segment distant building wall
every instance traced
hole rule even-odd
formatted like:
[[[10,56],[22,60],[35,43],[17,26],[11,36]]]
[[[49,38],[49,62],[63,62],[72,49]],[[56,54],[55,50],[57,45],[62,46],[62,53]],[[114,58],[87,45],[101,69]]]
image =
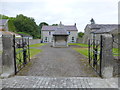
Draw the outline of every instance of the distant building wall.
[[[68,41],[69,43],[74,41],[75,43],[77,39],[77,31],[70,31],[70,36],[69,34]],[[74,38],[74,40],[71,39]]]
[[[77,41],[75,42],[79,43],[83,43],[83,38],[77,38]]]
[[[84,31],[83,42],[84,44],[88,44],[88,39],[92,39],[93,35],[92,37],[92,34],[89,33],[91,33],[91,29],[87,27],[87,29],[86,27]]]
[[[52,42],[53,40],[53,35],[51,35],[55,32],[53,31],[42,31],[42,35],[41,35],[44,43],[45,42]],[[70,32],[68,39],[68,42],[72,42],[72,38],[74,38],[74,42],[76,42],[77,38],[77,31],[68,31],[68,34]]]
[[[53,35],[51,35],[55,32],[53,31],[42,31],[42,36],[43,42],[52,42],[53,40]]]

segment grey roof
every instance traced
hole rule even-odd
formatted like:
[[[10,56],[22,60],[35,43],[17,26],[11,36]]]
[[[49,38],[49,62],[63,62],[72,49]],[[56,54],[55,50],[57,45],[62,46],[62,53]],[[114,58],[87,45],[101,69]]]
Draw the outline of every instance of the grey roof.
[[[118,28],[118,25],[116,24],[88,24],[87,26],[91,29],[95,30],[90,33],[100,34],[105,33],[109,33],[109,32]]]
[[[65,28],[61,27],[60,27],[56,28],[56,29],[53,35],[68,35],[68,34]]]
[[[118,29],[114,29],[109,32],[112,34],[120,34],[120,31]]]
[[[66,29],[68,31],[78,31],[76,26],[74,25],[65,25],[63,26],[65,30]],[[42,29],[42,31],[52,31],[53,29],[53,31],[57,29],[59,26],[43,26]]]
[[[8,20],[9,19],[0,19],[0,26],[2,26],[6,24]]]

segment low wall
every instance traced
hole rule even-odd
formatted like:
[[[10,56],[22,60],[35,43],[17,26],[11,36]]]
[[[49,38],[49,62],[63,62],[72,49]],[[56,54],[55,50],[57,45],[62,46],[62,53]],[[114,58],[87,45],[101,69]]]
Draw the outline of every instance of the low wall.
[[[29,42],[30,46],[32,44],[40,43],[41,41],[41,39],[30,39]]]
[[[83,38],[77,38],[76,42],[79,43],[83,43]]]

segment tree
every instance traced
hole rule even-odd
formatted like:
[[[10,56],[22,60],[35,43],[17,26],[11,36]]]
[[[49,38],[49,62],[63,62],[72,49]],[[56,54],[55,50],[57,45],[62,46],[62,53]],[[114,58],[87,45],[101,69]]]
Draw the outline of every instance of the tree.
[[[52,26],[58,26],[58,24],[52,24]]]
[[[84,34],[83,32],[79,32],[78,35],[79,38],[82,38]]]
[[[17,33],[18,32],[24,32],[30,34],[32,36],[34,37],[32,38],[39,38],[40,36],[38,31],[38,27],[37,24],[36,24],[34,19],[23,15],[21,14],[19,15],[17,15],[14,21],[14,24],[16,28]]]

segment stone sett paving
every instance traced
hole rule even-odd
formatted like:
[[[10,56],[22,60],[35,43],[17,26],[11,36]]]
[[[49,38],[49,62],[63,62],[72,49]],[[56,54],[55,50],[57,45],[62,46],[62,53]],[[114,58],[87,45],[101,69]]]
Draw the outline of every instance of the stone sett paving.
[[[2,79],[2,88],[118,88],[118,79],[116,78],[106,79],[102,79],[98,77],[48,77],[32,76],[17,76],[13,77],[4,79]]]

